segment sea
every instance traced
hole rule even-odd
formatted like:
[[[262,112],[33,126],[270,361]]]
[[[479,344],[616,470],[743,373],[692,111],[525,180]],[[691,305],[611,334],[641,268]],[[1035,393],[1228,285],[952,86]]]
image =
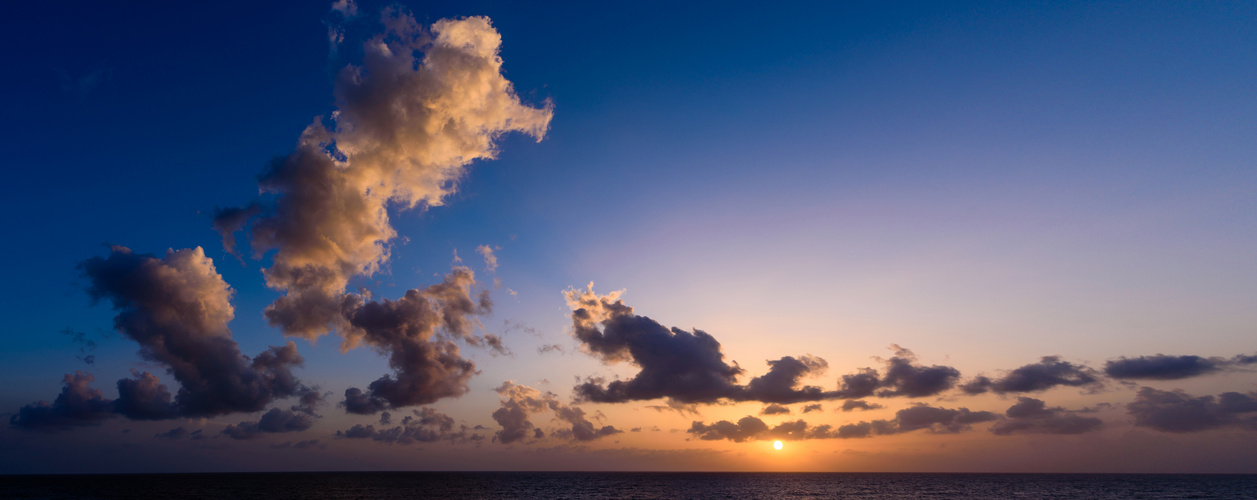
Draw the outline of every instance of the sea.
[[[390,499],[428,498],[519,499],[726,499],[752,498],[915,499],[919,498],[980,499],[1257,499],[1257,475],[1161,474],[1010,474],[902,473],[662,473],[612,472],[312,472],[304,473],[115,474],[109,475],[0,475],[0,499]]]

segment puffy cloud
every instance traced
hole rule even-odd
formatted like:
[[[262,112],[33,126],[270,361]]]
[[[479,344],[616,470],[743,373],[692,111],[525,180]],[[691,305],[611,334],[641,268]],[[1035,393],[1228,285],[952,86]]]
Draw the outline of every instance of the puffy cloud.
[[[879,397],[905,396],[914,398],[936,395],[953,387],[960,375],[959,371],[952,367],[936,365],[930,366],[918,366],[914,364],[915,358],[912,352],[896,345],[891,345],[897,354],[888,361],[886,372],[879,384],[880,390],[876,392]]]
[[[953,387],[960,374],[956,369],[946,366],[918,366],[912,352],[895,345],[896,355],[888,361],[885,377],[870,367],[842,376],[837,391],[827,391],[818,386],[800,385],[803,378],[824,374],[829,365],[824,359],[809,355],[768,360],[769,371],[741,386],[736,379],[745,371],[735,362],[726,364],[719,342],[708,333],[695,329],[691,331],[666,327],[650,318],[638,315],[620,299],[620,291],[598,296],[591,283],[585,290],[568,289],[564,294],[572,311],[573,334],[587,351],[607,363],[630,362],[641,369],[632,379],[605,382],[598,379],[589,379],[574,388],[577,399],[595,402],[619,402],[668,398],[684,403],[712,403],[723,400],[786,404],[833,399],[852,399],[876,395],[883,397],[923,397],[938,394]]]
[[[230,300],[233,293],[201,248],[168,251],[164,258],[134,253],[125,247],[114,247],[108,257],[92,257],[79,265],[89,284],[87,291],[94,301],[109,301],[116,312],[114,329],[139,344],[141,358],[164,365],[181,386],[174,396],[152,373],[144,372],[118,382],[119,399],[112,401],[102,399],[98,391],[86,389],[91,375],[67,378],[67,391],[57,401],[66,400],[65,405],[32,405],[24,417],[20,411],[15,424],[21,427],[37,426],[36,421],[61,415],[57,421],[66,422],[83,419],[72,415],[98,415],[99,410],[83,413],[86,408],[105,408],[134,420],[156,420],[180,417],[206,417],[241,412],[258,412],[275,400],[304,394],[312,390],[302,385],[291,370],[303,362],[293,343],[271,348],[252,358],[242,355],[226,324],[235,316]]]
[[[1024,434],[1078,434],[1098,430],[1103,427],[1103,422],[1097,418],[1080,416],[1075,412],[1058,407],[1048,408],[1042,400],[1019,396],[1018,401],[1005,412],[1006,418],[996,422],[991,428],[991,432],[997,435]]]
[[[773,403],[765,407],[761,410],[760,415],[771,415],[790,414],[791,412],[788,407]]]
[[[856,410],[860,410],[864,411],[884,408],[884,406],[875,403],[871,403],[861,400],[846,400],[841,407],[842,411],[847,412]]]
[[[718,421],[708,425],[695,420],[687,432],[696,435],[703,440],[718,440],[725,439],[736,442],[744,442],[750,440],[767,439],[764,435],[771,429],[761,420],[752,416],[745,416],[736,423],[725,420]]]
[[[1133,417],[1135,426],[1147,427],[1165,432],[1186,433],[1229,427],[1235,427],[1250,430],[1257,430],[1257,394],[1246,394],[1235,392],[1223,393],[1217,397],[1209,396],[1194,397],[1182,391],[1163,391],[1143,386],[1138,392],[1135,400],[1127,404],[1127,411]]]
[[[95,377],[88,373],[76,371],[73,375],[65,374],[62,391],[51,404],[42,401],[21,407],[18,412],[10,417],[10,425],[17,428],[52,432],[82,426],[98,425],[103,421],[113,416],[113,401],[103,398],[100,391],[89,386]]]
[[[352,312],[363,300],[345,291],[351,277],[375,274],[387,263],[396,233],[389,220],[389,206],[409,209],[441,205],[474,161],[496,158],[498,137],[509,132],[522,132],[541,140],[548,128],[553,109],[524,106],[502,73],[501,37],[485,16],[438,21],[429,28],[421,27],[410,14],[391,8],[383,14],[384,32],[364,43],[362,63],[341,69],[333,86],[337,107],[326,125],[318,120],[304,130],[294,152],[273,162],[258,181],[264,197],[249,208],[220,210],[214,223],[230,249],[236,230],[246,230],[253,254],[259,257],[273,250],[270,267],[263,271],[267,285],[285,293],[264,311],[269,322],[289,335],[313,339],[335,330],[346,336],[346,348],[354,346]]]
[[[442,398],[460,396],[468,392],[467,383],[476,372],[473,361],[461,357],[459,348],[453,340],[462,340],[473,344],[487,342],[472,335],[476,315],[487,313],[491,306],[486,295],[473,296],[474,275],[470,269],[457,266],[442,282],[423,289],[411,289],[401,299],[361,302],[355,297],[351,298],[345,310],[349,331],[346,338],[355,343],[362,342],[389,354],[389,364],[395,374],[384,376],[370,383],[366,391],[356,388],[347,389],[342,405],[349,413],[370,414],[392,408],[430,404]]]
[[[411,411],[413,415],[405,416],[398,426],[377,429],[374,425],[356,425],[345,431],[337,431],[336,436],[341,438],[356,439],[371,439],[380,443],[407,445],[418,442],[422,443],[439,441],[460,442],[477,442],[483,440],[483,435],[471,433],[467,425],[458,425],[456,430],[455,419],[430,407],[425,407]],[[387,421],[381,419],[381,425],[387,425]]]
[[[712,336],[700,330],[686,331],[676,328],[669,329],[650,318],[633,314],[633,309],[621,302],[618,291],[602,296],[593,293],[592,284],[585,290],[568,290],[565,295],[572,310],[573,334],[590,353],[608,363],[630,362],[642,368],[632,380],[611,382],[605,386],[595,381],[588,381],[574,388],[578,399],[596,402],[619,402],[654,399],[667,397],[684,403],[711,402],[734,396],[741,391],[735,378],[744,371],[735,364],[730,365],[725,362],[720,345]]]
[[[227,426],[221,433],[235,439],[251,439],[262,433],[279,433],[303,431],[310,428],[314,422],[314,416],[306,413],[274,408],[267,412],[257,421],[247,421]]]
[[[816,411],[816,412],[823,411],[823,406],[820,404],[811,404],[803,407],[801,413],[805,413],[804,414]]]
[[[1030,364],[1014,369],[1003,377],[994,380],[984,376],[979,376],[961,386],[961,390],[968,394],[980,394],[991,391],[1001,394],[1012,393],[1037,392],[1060,386],[1081,387],[1097,389],[1103,386],[1098,373],[1093,369],[1061,360],[1060,356],[1044,356],[1039,363]]]
[[[1174,380],[1209,374],[1233,367],[1257,362],[1257,356],[1238,355],[1231,359],[1217,357],[1205,358],[1193,355],[1175,356],[1157,354],[1152,356],[1142,356],[1131,358],[1124,357],[1107,361],[1105,367],[1105,374],[1116,379]]]
[[[771,427],[758,418],[748,415],[735,423],[723,420],[708,424],[698,421],[693,421],[688,433],[695,434],[700,440],[729,440],[735,442],[744,442],[754,440],[790,440],[827,439],[839,437],[836,431],[829,425],[812,426],[803,420],[790,421]]]
[[[815,375],[822,375],[829,366],[824,359],[809,355],[805,355],[798,358],[786,356],[779,359],[766,361],[770,368],[766,374],[753,379],[732,398],[738,400],[749,400],[773,403],[782,403],[786,404],[807,401],[814,401],[833,397],[818,386],[805,386],[796,388],[802,378]]]
[[[996,414],[985,411],[972,411],[966,408],[950,409],[930,406],[922,404],[917,404],[898,411],[894,420],[875,420],[871,422],[861,422],[844,425],[838,428],[836,436],[842,438],[863,438],[878,435],[896,434],[922,430],[936,434],[946,434],[957,433],[971,429],[972,424],[995,421],[999,418]]]
[[[551,410],[557,419],[570,425],[570,428],[557,430],[553,435],[576,441],[590,441],[603,437],[624,432],[609,425],[600,427],[589,421],[581,408],[565,405],[557,400],[557,395],[507,381],[494,390],[501,396],[501,406],[493,412],[492,417],[503,428],[495,434],[494,440],[504,444],[520,441],[531,435],[535,440],[544,437],[544,431],[533,424],[528,418],[533,414]]]

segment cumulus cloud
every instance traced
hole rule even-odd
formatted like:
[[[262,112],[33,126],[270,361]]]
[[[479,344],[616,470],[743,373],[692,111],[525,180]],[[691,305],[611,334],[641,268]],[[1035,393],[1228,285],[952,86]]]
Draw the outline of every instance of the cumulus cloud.
[[[760,411],[760,415],[774,415],[789,414],[792,412],[788,407],[773,403],[765,407]]]
[[[964,393],[974,395],[992,391],[999,394],[1014,393],[1037,392],[1059,386],[1080,387],[1093,390],[1103,387],[1103,383],[1099,378],[1099,373],[1088,367],[1064,361],[1058,356],[1044,356],[1039,363],[1030,364],[1014,369],[1001,378],[993,379],[983,376],[976,377],[971,381],[962,385],[961,389]]]
[[[472,433],[470,428],[464,424],[455,425],[455,420],[449,416],[429,407],[412,410],[412,415],[405,416],[398,426],[377,428],[373,425],[355,425],[348,430],[336,431],[337,438],[357,439],[371,439],[380,443],[407,445],[418,442],[422,443],[444,441],[462,443],[483,441],[484,435]],[[381,425],[387,425],[387,420],[381,419]]]
[[[752,379],[744,386],[737,383],[737,379],[744,371],[736,362],[726,363],[719,343],[713,336],[700,330],[687,331],[677,328],[668,328],[650,318],[638,315],[619,298],[620,291],[598,296],[590,285],[585,290],[566,290],[565,295],[572,312],[573,335],[589,353],[608,363],[629,362],[641,369],[631,380],[604,383],[594,378],[575,386],[577,399],[595,402],[619,402],[667,398],[682,403],[713,403],[723,399],[738,401],[757,401],[766,403],[787,404],[836,397],[817,386],[799,386],[803,378],[824,373],[828,366],[825,360],[814,356],[786,357],[767,361],[769,372]]]
[[[94,379],[91,374],[77,371],[72,375],[65,375],[61,392],[52,403],[42,401],[21,407],[18,412],[10,417],[10,425],[17,428],[52,432],[76,427],[97,425],[114,415],[113,408],[113,401],[103,398],[100,391],[89,386]]]
[[[747,416],[735,423],[723,420],[708,424],[695,420],[686,433],[695,434],[700,440],[729,440],[735,442],[744,442],[754,440],[788,440],[792,441],[814,439],[827,439],[839,437],[831,425],[812,426],[803,420],[788,421],[772,427],[755,417]]]
[[[920,366],[913,364],[916,360],[915,355],[910,351],[897,345],[891,345],[897,354],[887,362],[886,372],[879,384],[878,397],[906,396],[915,398],[935,395],[952,388],[960,376],[959,371],[952,367],[936,365],[928,366]]]
[[[816,412],[823,411],[823,406],[820,404],[811,404],[803,407],[801,413],[805,413],[804,414],[816,411]]]
[[[227,325],[235,315],[230,300],[233,292],[200,248],[168,251],[164,258],[135,253],[124,247],[114,247],[108,257],[94,257],[79,264],[84,276],[89,280],[88,293],[94,301],[109,301],[116,312],[114,329],[139,344],[141,358],[162,365],[181,385],[174,395],[151,373],[143,372],[117,382],[119,398],[113,401],[101,399],[99,391],[85,388],[91,375],[77,375],[67,379],[67,392],[63,391],[64,406],[39,404],[22,409],[13,424],[19,427],[41,427],[37,420],[47,418],[55,422],[73,422],[88,407],[108,407],[113,412],[132,419],[156,420],[180,417],[203,417],[260,411],[274,400],[303,395],[313,390],[301,384],[291,370],[303,362],[293,343],[271,348],[251,358],[242,354]]]
[[[504,444],[508,444],[520,441],[530,436],[536,439],[544,438],[544,431],[532,423],[529,419],[533,414],[548,411],[554,412],[555,418],[571,426],[551,433],[558,437],[576,441],[589,441],[624,432],[610,425],[598,426],[588,420],[582,408],[566,405],[558,401],[557,395],[507,381],[494,390],[501,396],[501,406],[493,412],[492,417],[503,428],[495,433],[494,441]]]
[[[1018,402],[1009,408],[1005,413],[1006,418],[998,421],[991,426],[991,432],[997,435],[1026,434],[1055,434],[1059,435],[1078,434],[1098,430],[1103,427],[1103,422],[1097,418],[1080,416],[1077,412],[1058,407],[1049,408],[1042,400],[1026,397],[1018,397]]]
[[[1132,380],[1142,379],[1147,380],[1174,380],[1210,374],[1238,366],[1257,363],[1257,356],[1238,355],[1230,359],[1215,357],[1206,358],[1192,355],[1176,356],[1158,354],[1151,356],[1142,356],[1130,358],[1124,357],[1107,361],[1105,365],[1105,374],[1115,379]]]
[[[898,411],[894,420],[875,420],[871,422],[862,422],[844,425],[837,429],[837,438],[861,438],[882,435],[896,434],[922,430],[936,434],[946,434],[957,433],[971,429],[972,424],[995,421],[999,418],[995,413],[984,411],[972,411],[966,408],[950,409],[930,406],[922,404],[917,404]]]
[[[1138,392],[1135,400],[1127,404],[1127,411],[1133,417],[1135,426],[1146,427],[1165,432],[1186,433],[1230,427],[1257,431],[1257,393],[1246,394],[1235,392],[1227,392],[1216,397],[1208,395],[1196,397],[1179,390],[1163,391],[1143,386]]]
[[[310,428],[314,422],[314,416],[301,412],[273,408],[267,412],[257,421],[247,421],[227,426],[221,433],[235,439],[251,439],[263,433],[281,433],[303,431]]]
[[[362,342],[389,354],[389,364],[394,372],[370,383],[365,391],[356,387],[347,389],[342,405],[349,413],[370,414],[392,408],[430,404],[441,398],[461,396],[468,391],[467,383],[476,372],[474,361],[461,357],[456,339],[475,345],[501,343],[499,338],[485,339],[474,336],[475,316],[487,313],[491,307],[487,294],[473,295],[474,275],[467,267],[456,267],[442,282],[423,289],[411,289],[400,299],[361,302],[355,295],[349,298],[345,314],[348,322],[347,338],[355,343]]]
[[[294,152],[273,162],[258,181],[264,197],[247,208],[220,210],[214,224],[231,248],[235,231],[244,230],[256,258],[272,251],[271,266],[263,271],[267,286],[285,293],[265,310],[267,320],[288,335],[313,339],[335,330],[346,337],[346,348],[354,347],[357,333],[352,313],[363,306],[363,297],[345,291],[351,278],[371,275],[385,268],[396,233],[389,220],[389,206],[410,209],[440,205],[456,188],[472,161],[496,158],[498,137],[509,132],[522,132],[540,140],[548,129],[553,109],[531,107],[521,103],[510,82],[502,75],[501,37],[485,16],[438,21],[428,28],[420,25],[410,14],[388,8],[382,17],[385,32],[365,42],[362,63],[341,69],[333,86],[337,108],[325,125],[320,119],[305,129]],[[344,13],[352,11],[352,2],[337,8]]]

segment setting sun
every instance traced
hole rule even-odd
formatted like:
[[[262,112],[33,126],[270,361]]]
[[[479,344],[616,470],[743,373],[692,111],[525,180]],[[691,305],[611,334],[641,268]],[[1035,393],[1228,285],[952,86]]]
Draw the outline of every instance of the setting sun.
[[[775,441],[774,441],[773,445],[774,449],[779,450],[783,449],[783,442],[779,440]]]

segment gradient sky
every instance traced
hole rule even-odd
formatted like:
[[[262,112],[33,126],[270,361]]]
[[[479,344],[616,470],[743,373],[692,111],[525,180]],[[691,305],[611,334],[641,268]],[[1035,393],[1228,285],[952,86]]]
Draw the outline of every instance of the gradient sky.
[[[589,2],[365,2],[346,3],[28,3],[10,6],[0,31],[8,54],[4,135],[6,243],[0,369],[0,473],[452,469],[1201,472],[1257,472],[1257,143],[1257,6],[1249,2],[1017,2],[646,3],[608,7]],[[471,331],[438,330],[477,370],[428,404],[383,399],[392,420],[345,404],[347,391],[392,373],[389,339],[341,350],[352,313],[332,312],[331,332],[312,341],[262,313],[306,284],[268,285],[263,273],[304,250],[284,243],[259,256],[239,232],[240,255],[229,252],[213,225],[219,209],[262,203],[247,225],[333,232],[259,194],[259,176],[294,152],[306,127],[348,108],[336,75],[363,62],[371,41],[407,15],[425,32],[445,18],[462,27],[485,16],[500,36],[504,107],[472,119],[494,144],[444,171],[457,180],[423,192],[440,206],[388,201],[389,253],[373,272],[349,273],[333,299],[397,301],[410,289],[427,290],[461,265],[476,275],[470,293],[489,292],[494,307],[465,312]],[[182,403],[140,420],[110,402],[93,417],[56,402],[65,374],[92,373],[101,401],[121,401],[115,382],[148,371],[175,393],[181,386],[161,356],[141,355],[135,335],[115,330],[113,299],[147,293],[95,263],[174,262],[166,251],[199,248],[231,290],[230,337],[246,357],[292,341],[305,363],[290,368],[301,384],[258,400],[265,408],[233,403],[198,413]],[[673,353],[665,368],[684,371],[706,364],[676,343],[695,328],[712,335],[725,362],[744,371],[702,402],[666,376],[659,396],[600,403],[576,388],[592,379],[627,381],[657,366],[640,353]],[[816,385],[824,394],[788,404],[789,414],[763,414],[772,399],[751,389],[786,355],[808,366],[783,391]],[[618,291],[632,322],[594,314],[595,341],[582,337],[565,290],[577,294],[591,282],[597,297]],[[529,407],[527,437],[511,440],[495,412],[512,404]],[[336,138],[370,151],[376,109],[362,104],[359,130]],[[396,168],[388,155],[349,154],[341,169]],[[875,388],[857,396],[841,377],[876,369]],[[429,90],[385,84],[363,90],[407,98]],[[299,423],[276,429],[262,424],[272,408]],[[420,442],[394,442],[387,430],[428,432]],[[912,391],[910,378],[944,374],[929,390]],[[282,179],[290,187],[315,183],[298,168]],[[434,410],[455,425],[413,424]],[[777,426],[801,420],[813,434],[789,434]],[[182,326],[161,335],[220,335]],[[323,395],[323,402],[297,410],[303,394]],[[874,409],[841,411],[845,401],[864,401]],[[456,143],[442,128],[420,138]],[[498,261],[494,270],[477,250],[487,244]],[[909,368],[904,380],[886,373],[895,362]],[[357,426],[373,425],[371,438],[349,437]],[[652,324],[684,332],[650,337]],[[912,425],[926,407],[941,417]],[[506,353],[479,345],[499,336]],[[424,142],[415,155],[438,155]],[[578,422],[599,434],[580,437]]]

